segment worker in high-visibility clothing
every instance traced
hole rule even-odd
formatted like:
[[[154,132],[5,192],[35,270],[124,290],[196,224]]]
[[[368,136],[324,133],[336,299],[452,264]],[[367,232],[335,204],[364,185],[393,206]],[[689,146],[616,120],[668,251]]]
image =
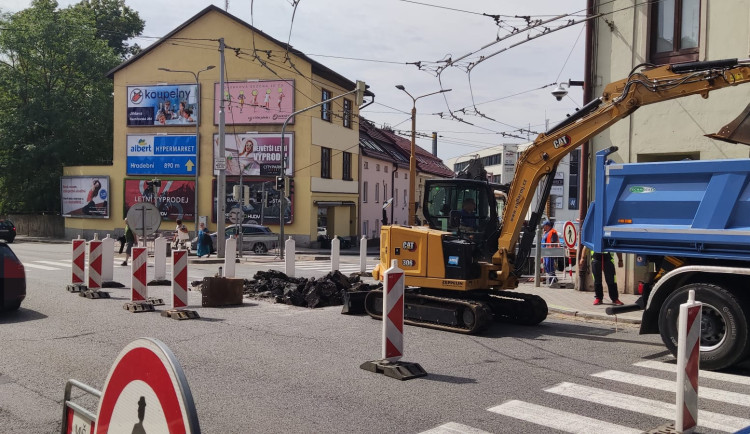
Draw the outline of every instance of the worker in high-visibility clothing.
[[[587,251],[591,253],[591,269],[594,280],[594,288],[595,296],[594,305],[601,305],[603,302],[603,291],[602,274],[607,285],[609,297],[614,305],[624,305],[619,299],[619,294],[616,279],[616,272],[614,262],[614,258],[610,252],[602,253],[593,252],[584,245],[580,257],[579,268],[584,271],[586,264],[585,260]],[[618,262],[618,267],[623,268],[623,260],[621,252],[617,252]]]
[[[545,221],[543,224],[543,228],[542,247],[548,248],[560,247],[559,236],[557,232],[550,221]],[[548,283],[555,283],[557,280],[555,272],[555,258],[551,257],[543,257],[544,270],[547,275]]]

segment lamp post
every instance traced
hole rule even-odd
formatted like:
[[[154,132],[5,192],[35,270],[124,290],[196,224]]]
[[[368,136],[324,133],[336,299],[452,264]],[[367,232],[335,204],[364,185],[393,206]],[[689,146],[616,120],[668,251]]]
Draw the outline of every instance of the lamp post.
[[[199,172],[198,172],[200,157],[199,123],[200,119],[198,116],[198,112],[201,101],[200,98],[200,92],[199,77],[201,72],[207,71],[215,68],[215,65],[210,65],[196,72],[185,70],[174,70],[161,67],[157,69],[166,72],[185,73],[193,74],[196,84],[196,135],[196,153],[194,190],[194,212],[195,234],[196,238],[198,235],[199,228],[198,213],[198,188]]]
[[[396,85],[396,88],[407,94],[413,101],[413,107],[411,113],[411,121],[412,125],[411,138],[411,147],[409,179],[409,214],[408,219],[410,225],[415,225],[416,221],[416,152],[415,136],[416,132],[416,101],[421,98],[437,94],[451,91],[453,89],[442,89],[438,91],[415,97],[408,92],[403,85]]]

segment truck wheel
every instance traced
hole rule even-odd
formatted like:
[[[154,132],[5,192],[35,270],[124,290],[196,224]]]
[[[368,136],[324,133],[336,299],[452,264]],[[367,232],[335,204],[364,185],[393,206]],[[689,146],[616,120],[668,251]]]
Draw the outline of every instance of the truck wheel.
[[[741,306],[741,302],[729,291],[719,286],[705,283],[695,283],[681,287],[668,296],[661,308],[658,323],[661,336],[664,343],[669,351],[676,356],[677,352],[679,305],[687,302],[689,290],[694,290],[696,301],[703,302],[701,325],[700,355],[700,369],[717,370],[728,367],[744,359],[750,349],[750,344],[748,340],[748,316]]]

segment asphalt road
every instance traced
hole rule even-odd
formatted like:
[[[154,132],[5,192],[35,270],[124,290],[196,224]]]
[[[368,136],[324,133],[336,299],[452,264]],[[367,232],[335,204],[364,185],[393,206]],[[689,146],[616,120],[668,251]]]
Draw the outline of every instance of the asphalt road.
[[[658,388],[674,384],[672,357],[666,354],[658,336],[640,336],[634,327],[602,322],[585,322],[561,316],[551,317],[536,328],[497,324],[480,336],[467,336],[413,327],[405,328],[405,361],[420,363],[429,376],[403,382],[359,369],[363,362],[381,358],[381,323],[364,316],[341,315],[339,307],[308,309],[246,299],[241,307],[200,308],[200,292],[189,292],[189,305],[200,313],[201,320],[175,321],[153,313],[132,313],[121,308],[129,299],[129,289],[111,289],[112,299],[89,300],[65,291],[71,269],[59,264],[69,259],[69,245],[17,243],[11,246],[26,265],[29,295],[18,312],[0,316],[0,431],[18,433],[52,433],[60,430],[64,381],[75,378],[100,390],[119,351],[138,337],[153,337],[165,343],[176,356],[185,373],[196,405],[202,433],[266,432],[270,433],[485,432],[503,433],[542,432],[640,432],[671,422],[664,414],[674,402],[674,392]],[[701,433],[724,432],[750,425],[750,371],[716,378],[701,378],[701,411],[700,426]],[[214,274],[219,265],[190,266],[190,280]],[[238,276],[248,276],[273,264],[238,264]],[[316,270],[315,263],[302,263],[299,275],[324,275],[325,261]],[[129,283],[128,268],[115,266],[115,281]],[[169,287],[149,287],[149,296],[168,298]],[[77,391],[74,400],[96,410],[96,402]],[[342,264],[357,268],[358,258],[342,258]]]

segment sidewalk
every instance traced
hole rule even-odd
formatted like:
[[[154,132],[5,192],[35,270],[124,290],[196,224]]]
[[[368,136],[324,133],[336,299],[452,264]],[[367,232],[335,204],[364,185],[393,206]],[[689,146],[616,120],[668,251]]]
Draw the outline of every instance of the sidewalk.
[[[642,311],[635,311],[613,316],[607,315],[605,309],[612,306],[611,301],[606,296],[606,290],[604,305],[593,306],[593,292],[582,292],[574,289],[558,288],[551,288],[543,284],[538,287],[532,282],[521,282],[516,291],[537,295],[543,298],[547,303],[550,312],[586,318],[636,324],[640,324]],[[330,249],[296,248],[296,261],[325,260],[330,260]],[[239,261],[238,265],[283,262],[278,256],[269,252],[263,255],[245,254]],[[17,242],[71,243],[67,240],[36,237],[20,236],[15,237]],[[225,259],[218,259],[213,254],[211,258],[198,258],[190,255],[190,263],[203,264],[223,263]],[[621,293],[620,298],[623,303],[627,305],[635,303],[639,296]],[[341,256],[359,256],[359,247],[341,250]],[[368,257],[377,257],[379,253],[379,247],[369,247],[367,251]]]

